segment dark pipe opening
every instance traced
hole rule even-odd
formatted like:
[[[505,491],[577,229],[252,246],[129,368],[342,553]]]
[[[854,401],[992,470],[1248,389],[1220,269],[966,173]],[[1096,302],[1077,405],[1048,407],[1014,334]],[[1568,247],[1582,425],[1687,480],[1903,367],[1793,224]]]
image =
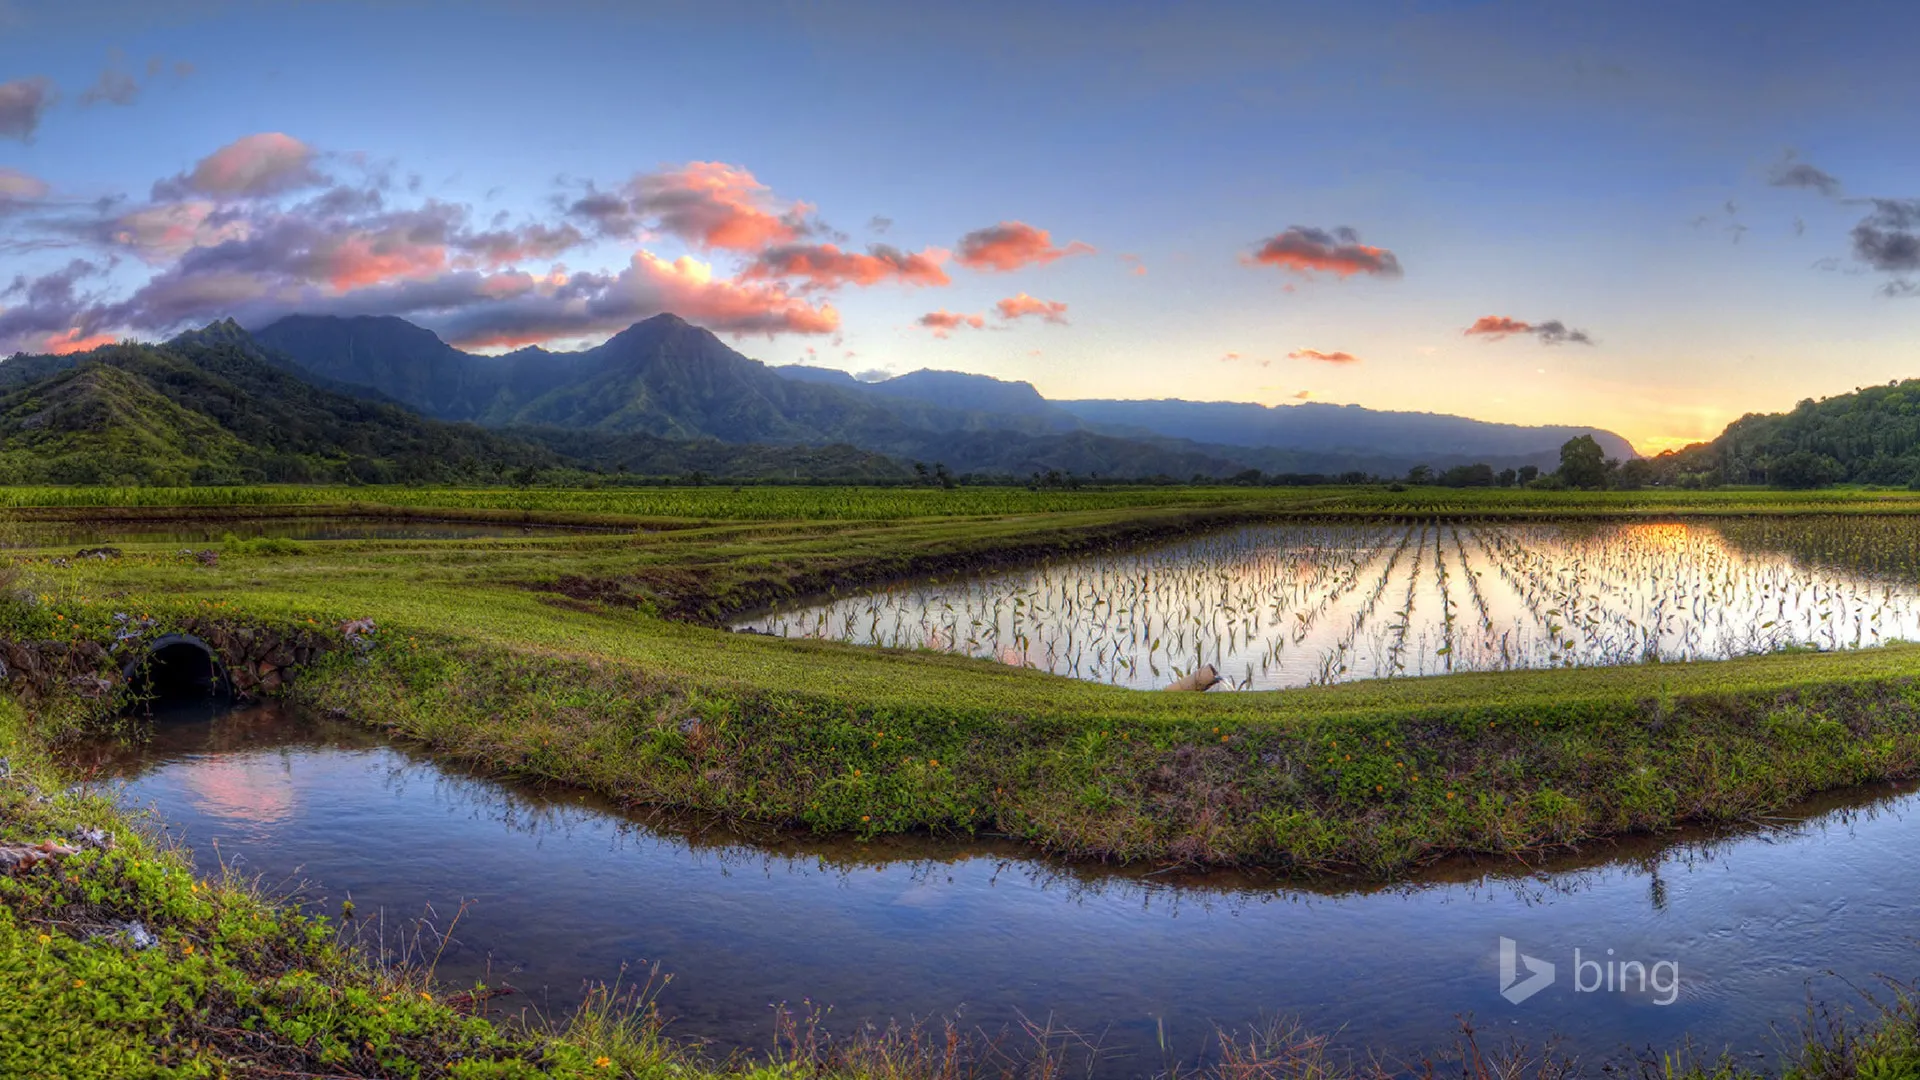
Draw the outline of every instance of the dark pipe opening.
[[[153,642],[142,657],[130,664],[125,672],[137,700],[150,712],[155,706],[231,700],[231,683],[211,648],[197,638],[180,634],[168,634]]]

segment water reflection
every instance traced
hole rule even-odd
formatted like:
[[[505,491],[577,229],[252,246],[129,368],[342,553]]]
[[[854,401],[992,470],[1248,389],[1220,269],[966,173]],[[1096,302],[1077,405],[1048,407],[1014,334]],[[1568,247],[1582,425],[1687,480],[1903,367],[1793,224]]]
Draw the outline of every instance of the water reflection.
[[[212,867],[212,854],[329,912],[350,896],[361,916],[397,929],[432,906],[442,925],[462,911],[441,975],[510,983],[526,995],[504,1003],[566,1009],[584,984],[654,961],[674,976],[661,1001],[679,1034],[738,1048],[768,1041],[773,1001],[830,1003],[836,1023],[956,1014],[993,1029],[1032,1016],[1100,1034],[1112,1076],[1158,1070],[1163,1030],[1180,1056],[1200,1055],[1214,1024],[1245,1025],[1269,1014],[1296,1016],[1348,1045],[1411,1053],[1447,1042],[1457,1013],[1530,1039],[1562,1033],[1583,1057],[1603,1059],[1623,1046],[1770,1046],[1769,1025],[1798,1017],[1808,994],[1848,1001],[1853,993],[1826,969],[1864,985],[1878,972],[1911,972],[1920,876],[1905,855],[1920,836],[1911,786],[1837,794],[1760,830],[1603,844],[1540,868],[1459,860],[1400,885],[1285,882],[1250,874],[1173,875],[1040,860],[1017,846],[901,837],[868,843],[766,830],[735,832],[698,818],[630,814],[581,794],[510,786],[448,770],[353,727],[261,709],[159,725],[145,745],[81,747],[75,762],[123,785],[128,802],[148,805]],[[1501,998],[1496,943],[1505,935],[1535,956],[1570,959],[1573,948],[1679,962],[1680,1000],[1663,1009],[1643,995],[1574,994],[1569,979],[1517,1007]]]
[[[1793,647],[1842,649],[1920,638],[1920,518],[1846,519],[1799,517],[1719,523],[1663,522],[1514,524],[1341,522],[1248,527],[1116,555],[1061,560],[1018,571],[962,579],[922,581],[756,616],[738,626],[775,635],[956,652],[1134,688],[1165,686],[1204,663],[1213,663],[1236,689],[1264,689],[1402,675],[1727,658]]]

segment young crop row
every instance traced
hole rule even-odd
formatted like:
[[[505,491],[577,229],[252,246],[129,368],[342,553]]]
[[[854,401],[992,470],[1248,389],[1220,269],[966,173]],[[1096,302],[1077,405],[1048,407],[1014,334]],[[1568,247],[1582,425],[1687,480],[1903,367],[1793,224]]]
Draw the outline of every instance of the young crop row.
[[[909,584],[760,617],[742,625],[778,635],[958,652],[1092,680],[1142,687],[1164,685],[1209,662],[1239,688],[1269,688],[1403,675],[1723,658],[1795,647],[1831,650],[1920,638],[1920,589],[1911,576],[1866,573],[1845,564],[1846,529],[1828,520],[1797,518],[1735,544],[1715,526],[1677,523],[1485,525],[1436,521],[1403,526],[1364,522],[1249,527],[1124,555],[1068,560],[972,580]],[[1920,554],[1920,519],[1902,518],[1879,525],[1893,549]],[[1805,558],[1808,547],[1830,553],[1825,562]]]

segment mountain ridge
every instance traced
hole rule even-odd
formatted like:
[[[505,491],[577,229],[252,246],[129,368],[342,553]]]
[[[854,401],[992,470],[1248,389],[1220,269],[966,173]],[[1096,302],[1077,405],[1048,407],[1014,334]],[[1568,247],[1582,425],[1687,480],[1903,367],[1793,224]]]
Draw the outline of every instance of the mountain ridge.
[[[462,353],[423,328],[394,317],[289,316],[258,330],[254,336],[321,380],[367,386],[439,419],[475,422],[491,427],[530,426],[742,442],[803,443],[842,442],[896,457],[946,461],[955,468],[1019,473],[1025,460],[1057,460],[1061,452],[1102,476],[1173,474],[1199,461],[1212,474],[1310,461],[1318,472],[1402,472],[1418,463],[1443,468],[1477,461],[1552,466],[1565,440],[1591,431],[1613,456],[1633,456],[1631,445],[1610,431],[1568,425],[1531,428],[1428,413],[1383,412],[1354,406],[1297,406],[1274,409],[1253,403],[1189,402],[1049,401],[1029,383],[927,368],[878,382],[862,382],[836,369],[768,365],[740,354],[708,331],[668,313],[635,323],[594,348],[563,354],[530,347],[497,357]],[[1007,433],[1003,446],[961,435],[994,431]]]

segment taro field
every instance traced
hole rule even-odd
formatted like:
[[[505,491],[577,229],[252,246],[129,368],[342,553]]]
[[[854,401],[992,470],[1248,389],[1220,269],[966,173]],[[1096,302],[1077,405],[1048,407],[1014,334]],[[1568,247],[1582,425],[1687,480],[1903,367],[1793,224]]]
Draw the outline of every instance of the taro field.
[[[1920,519],[1805,517],[1710,523],[1521,524],[1351,522],[1248,527],[1123,554],[1055,561],[1017,572],[917,582],[761,615],[738,626],[780,636],[832,639],[868,645],[950,651],[1138,689],[1164,686],[1204,663],[1212,663],[1235,689],[1271,689],[1350,680],[1508,669],[1714,659],[1793,648],[1833,650],[1920,639]]]

